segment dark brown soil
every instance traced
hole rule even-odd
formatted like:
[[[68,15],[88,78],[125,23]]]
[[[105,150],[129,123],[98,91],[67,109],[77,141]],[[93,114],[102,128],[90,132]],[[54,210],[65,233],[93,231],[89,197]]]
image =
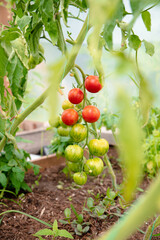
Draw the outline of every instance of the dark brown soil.
[[[0,208],[0,212],[8,210],[18,210],[29,214],[49,223],[53,223],[55,219],[59,220],[64,218],[64,210],[72,204],[74,206],[78,213],[81,213],[85,202],[88,197],[94,197],[91,193],[95,194],[100,193],[102,197],[105,196],[107,188],[111,186],[111,180],[107,172],[107,168],[104,172],[106,175],[105,177],[101,176],[97,178],[89,178],[85,186],[78,188],[73,187],[72,181],[65,176],[61,171],[61,169],[57,170],[54,166],[49,169],[47,169],[41,173],[42,176],[37,187],[35,186],[32,193],[28,193],[20,200],[14,199],[15,202],[5,199],[1,201]],[[5,240],[31,240],[38,239],[32,235],[39,230],[47,227],[42,224],[26,216],[16,213],[9,213],[3,217],[0,227],[0,239]],[[110,227],[114,222],[118,220],[118,217],[113,214],[117,212],[117,208],[119,208],[121,215],[123,212],[118,203],[106,210],[106,219],[102,220],[98,218],[91,217],[87,212],[83,212],[85,222],[90,222],[90,230],[85,234],[81,236],[76,235],[70,224],[62,225],[59,221],[58,224],[59,228],[68,230],[69,232],[73,234],[74,239],[79,240],[91,240],[95,238]],[[113,167],[116,173],[118,184],[120,184],[122,180],[122,176],[120,168],[118,165],[116,160],[118,156],[114,148],[110,148],[109,155]],[[35,182],[36,178],[32,173],[26,175],[26,182],[31,186]],[[134,236],[130,237],[129,240],[143,240],[144,234],[138,231]],[[148,180],[146,179],[141,187],[145,188],[148,184]],[[141,229],[145,231],[149,223],[146,223]],[[160,239],[159,237],[153,237],[152,240]],[[71,220],[75,219],[74,214]],[[58,237],[57,239],[66,239]],[[20,205],[16,204],[19,202]],[[47,239],[52,239],[48,237]]]

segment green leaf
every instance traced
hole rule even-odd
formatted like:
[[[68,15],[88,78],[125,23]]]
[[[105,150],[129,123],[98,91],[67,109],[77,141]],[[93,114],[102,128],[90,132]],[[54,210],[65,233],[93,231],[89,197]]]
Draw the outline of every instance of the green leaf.
[[[146,11],[144,11],[144,13],[143,11],[141,15],[143,20],[143,21],[146,27],[147,31],[151,31],[151,17],[150,12]]]
[[[79,224],[77,224],[77,230],[80,232],[82,232],[82,226]]]
[[[17,22],[18,25],[22,31],[23,31],[23,30],[31,21],[31,16],[25,16],[27,15],[23,16],[23,17],[18,19]]]
[[[27,48],[27,44],[24,38],[22,37],[20,37],[11,42],[12,46],[14,49],[17,55],[25,67],[28,69],[28,56],[29,56]]]
[[[9,61],[7,66],[8,76],[9,81],[13,96],[16,97],[15,103],[17,108],[18,109],[19,109],[22,103],[22,98],[26,89],[26,87],[27,75],[28,71],[24,66],[15,52],[12,52],[14,53],[10,56]]]
[[[58,228],[58,224],[56,219],[53,224],[53,228],[52,228],[54,232],[57,232]]]
[[[70,218],[71,216],[71,210],[68,208],[67,207],[64,211],[64,214],[66,218]]]
[[[131,8],[133,13],[137,11],[140,7],[141,5],[141,1],[137,0],[130,0],[130,2]]]
[[[0,182],[3,187],[5,187],[7,184],[7,178],[5,174],[1,172],[0,173]]]
[[[66,230],[58,230],[58,236],[67,238],[74,239],[72,235]]]
[[[51,22],[47,24],[45,28],[49,35],[51,39],[53,45],[55,45],[57,43],[58,37],[58,31],[56,22],[52,21]]]
[[[129,40],[128,38],[129,42],[129,46],[135,50],[136,52],[138,50],[141,45],[141,41],[137,35],[130,35]]]
[[[8,59],[6,53],[1,45],[1,40],[0,42],[0,77],[4,77],[6,74],[6,69],[8,61]],[[1,86],[3,86],[2,84]]]
[[[89,197],[87,200],[87,204],[88,208],[92,208],[94,206],[94,202],[93,198]]]
[[[153,44],[147,41],[143,40],[145,47],[146,53],[150,55],[151,56],[153,56],[155,52],[155,49]]]
[[[31,188],[29,187],[27,183],[23,182],[22,181],[21,188],[24,190],[30,192],[32,192]]]
[[[67,26],[68,11],[69,1],[70,0],[62,0],[60,1],[61,3],[61,7],[62,11],[61,12],[63,20],[65,25]]]
[[[38,62],[39,58],[39,41],[42,31],[43,27],[42,26],[42,22],[38,22],[34,28],[30,33],[27,40],[28,44],[30,48],[31,53],[33,56],[36,61],[36,57]]]
[[[25,173],[24,174],[24,170],[23,170],[19,167],[13,167],[12,170],[14,176],[21,184],[23,182]]]
[[[17,195],[20,189],[21,183],[18,179],[17,180],[16,173],[11,172],[11,175],[10,173],[9,178],[12,184],[16,191],[15,191],[16,193]]]
[[[3,134],[5,134],[6,122],[6,120],[2,118],[1,112],[0,114],[0,132]]]
[[[12,159],[8,162],[8,166],[12,166],[10,167],[14,166],[17,166],[17,162],[13,159]]]
[[[143,135],[141,127],[138,121],[135,113],[131,107],[130,99],[122,90],[119,94],[117,101],[119,104],[121,112],[121,116],[119,126],[120,131],[118,136],[119,140],[119,145],[120,157],[123,164],[124,174],[124,182],[123,180],[124,187],[124,191],[123,189],[125,201],[129,201],[133,198],[133,194],[141,180],[142,176],[142,170],[143,172],[142,164],[144,160],[142,145],[142,141]]]
[[[104,24],[103,36],[110,50],[111,49],[113,48],[112,35],[114,29],[116,25],[116,22],[117,20],[120,21],[122,20],[125,9],[122,1],[123,0],[119,1],[119,4],[117,9],[118,9],[114,15],[110,20],[111,21],[107,21],[105,25]]]
[[[46,236],[44,235],[54,236],[54,232],[50,229],[44,228],[46,229],[42,229],[35,233],[34,236],[44,236],[42,235]]]
[[[33,171],[35,175],[38,175],[40,170],[40,166],[35,164],[33,166]]]
[[[13,157],[14,147],[12,143],[5,145],[4,149],[5,153],[5,157],[8,161],[9,160]]]

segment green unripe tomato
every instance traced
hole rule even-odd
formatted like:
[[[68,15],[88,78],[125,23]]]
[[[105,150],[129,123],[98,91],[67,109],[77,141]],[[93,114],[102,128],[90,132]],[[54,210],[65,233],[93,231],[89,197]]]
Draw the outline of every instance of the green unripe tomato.
[[[97,156],[102,156],[106,153],[108,152],[109,148],[109,144],[107,140],[103,139],[94,139],[90,140],[90,141],[88,145],[89,151],[92,155]]]
[[[82,168],[82,162],[76,162],[76,163],[68,161],[67,164],[67,165],[69,169],[70,170],[75,173],[76,172],[80,172]]]
[[[60,126],[59,119],[60,121],[60,117],[58,116],[56,116],[55,119],[50,119],[49,122],[50,126],[53,127],[58,128]]]
[[[78,145],[69,145],[65,150],[65,156],[66,160],[70,161],[71,162],[76,162],[80,161],[83,157],[83,149]]]
[[[77,123],[79,124],[75,124],[72,128],[70,132],[70,136],[73,140],[75,142],[80,142],[84,140],[87,136],[87,129],[84,125]]]
[[[87,181],[87,176],[85,172],[78,172],[74,174],[73,177],[74,182],[79,185],[84,185]]]
[[[104,165],[102,159],[98,158],[94,158],[92,159],[88,159],[84,165],[84,170],[88,175],[93,176],[97,176],[102,173],[103,169],[104,169]]]
[[[37,65],[35,60],[32,54],[31,53],[28,63],[29,69],[34,69],[36,66]]]
[[[68,100],[64,100],[62,104],[62,109],[65,110],[70,108],[74,108],[74,104],[73,104],[69,101]]]
[[[65,127],[59,126],[57,129],[57,133],[61,136],[68,136],[70,131],[70,127]]]

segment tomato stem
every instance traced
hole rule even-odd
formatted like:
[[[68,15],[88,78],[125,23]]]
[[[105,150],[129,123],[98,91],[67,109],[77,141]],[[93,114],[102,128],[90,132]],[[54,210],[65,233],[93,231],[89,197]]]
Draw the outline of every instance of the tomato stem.
[[[117,187],[116,176],[113,169],[108,157],[106,153],[104,156],[104,159],[103,159],[105,163],[108,168],[108,171],[111,177],[114,190],[116,191],[119,189]]]

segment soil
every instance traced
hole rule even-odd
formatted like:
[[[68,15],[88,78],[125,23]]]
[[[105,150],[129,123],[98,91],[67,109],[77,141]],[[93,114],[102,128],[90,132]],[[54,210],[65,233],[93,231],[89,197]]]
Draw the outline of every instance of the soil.
[[[18,210],[29,214],[51,224],[53,223],[55,219],[58,221],[58,225],[60,229],[65,229],[71,233],[72,233],[75,240],[90,240],[94,239],[105,231],[118,220],[118,216],[114,215],[117,213],[122,214],[124,210],[119,206],[118,200],[115,206],[111,206],[105,211],[106,217],[104,220],[90,216],[88,212],[84,211],[83,214],[84,218],[84,222],[90,222],[90,228],[88,232],[80,236],[76,235],[70,223],[65,225],[59,222],[60,218],[64,220],[64,210],[72,204],[78,213],[82,213],[82,210],[87,198],[90,197],[94,198],[97,193],[100,193],[102,200],[106,193],[107,188],[112,186],[110,178],[106,168],[104,171],[102,176],[95,178],[90,177],[84,186],[77,188],[72,184],[72,180],[68,179],[61,170],[53,167],[44,170],[41,174],[41,178],[38,185],[35,184],[36,177],[31,173],[28,173],[26,177],[26,182],[31,186],[35,185],[31,193],[27,193],[20,199],[3,199],[0,203],[0,212],[11,210]],[[1,222],[0,229],[0,239],[5,240],[31,240],[38,239],[33,234],[46,226],[24,215],[17,213],[9,213],[4,216]],[[122,183],[122,173],[117,161],[118,155],[116,150],[111,146],[108,155],[117,177],[118,184]],[[130,240],[141,240],[144,238],[144,234],[138,231],[128,239]],[[141,187],[145,190],[150,181],[146,178]],[[145,223],[141,230],[145,231],[149,223]],[[152,237],[152,240],[160,239],[160,237]],[[75,219],[75,215],[71,215],[72,217],[71,222]],[[67,238],[57,237],[56,239],[69,239]],[[159,229],[157,228],[154,233],[158,233]],[[51,239],[50,237],[46,237],[46,239]]]

